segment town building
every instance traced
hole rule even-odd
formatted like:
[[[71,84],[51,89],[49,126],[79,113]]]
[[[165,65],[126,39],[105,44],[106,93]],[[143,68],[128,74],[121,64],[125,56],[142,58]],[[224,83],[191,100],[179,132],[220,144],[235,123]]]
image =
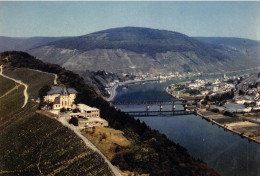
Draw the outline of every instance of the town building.
[[[80,112],[75,115],[79,115],[77,116],[82,118],[78,118],[79,122],[78,120],[79,127],[86,128],[91,127],[95,127],[100,126],[104,127],[108,126],[108,122],[100,117],[100,110],[96,108],[88,106],[84,104],[79,104],[78,103],[77,108],[79,111]]]
[[[108,126],[108,122],[105,120],[101,118],[95,118],[83,119],[85,118],[81,119],[83,118],[79,119],[78,123],[79,127],[87,128],[94,127],[103,126],[101,127],[106,127]]]
[[[77,107],[82,115],[84,115],[85,118],[99,118],[100,116],[100,110],[96,108],[88,106],[84,104],[78,104]]]
[[[44,98],[44,101],[48,103],[52,103],[52,109],[59,109],[66,108],[72,109],[76,108],[76,105],[74,103],[74,101],[76,97],[77,92],[75,89],[63,87],[64,86],[52,86],[51,89]]]

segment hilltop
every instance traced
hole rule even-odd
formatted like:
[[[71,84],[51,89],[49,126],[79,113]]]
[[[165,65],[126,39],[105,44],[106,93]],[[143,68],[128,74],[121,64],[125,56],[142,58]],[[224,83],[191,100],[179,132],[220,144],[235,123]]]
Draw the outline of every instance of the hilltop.
[[[68,87],[76,89],[79,93],[76,99],[76,103],[84,103],[90,106],[94,106],[100,109],[100,116],[108,121],[110,126],[115,129],[123,131],[127,140],[131,142],[131,146],[117,147],[111,162],[122,170],[127,170],[136,172],[140,174],[145,173],[152,175],[218,175],[215,171],[207,167],[205,163],[190,156],[186,149],[179,145],[169,140],[164,134],[160,134],[157,130],[152,130],[145,124],[111,107],[106,101],[96,94],[94,90],[84,83],[84,80],[76,74],[57,65],[43,63],[26,53],[20,52],[6,52],[0,54],[0,64],[4,64],[9,68],[17,69],[23,67],[34,69],[57,74],[60,82]],[[1,153],[8,151],[0,158],[3,165],[0,165],[1,169],[15,170],[18,164],[20,170],[27,168],[32,175],[37,175],[39,172],[35,164],[40,155],[50,158],[43,161],[46,174],[49,173],[54,169],[58,170],[62,176],[71,173],[81,175],[91,171],[92,175],[109,175],[110,173],[96,154],[86,149],[81,142],[73,133],[62,126],[56,120],[34,113],[38,105],[31,101],[22,111],[16,107],[9,106],[15,109],[9,114],[5,112],[13,109],[1,108],[1,120],[4,121],[3,125],[11,124],[1,130],[5,130],[1,135],[1,143],[6,144],[1,147]],[[71,164],[61,170],[59,164],[65,165],[66,161]],[[79,156],[77,162],[68,162],[76,156]],[[20,92],[20,98],[11,97],[12,100],[20,100],[22,95]],[[9,87],[4,89],[9,89],[13,85],[7,84]],[[20,175],[25,175],[26,170]],[[28,84],[32,83],[30,78]],[[19,117],[15,116],[19,113]],[[15,162],[12,158],[16,158]],[[39,82],[39,80],[34,81]]]
[[[148,73],[191,72],[222,72],[255,67],[260,64],[257,58],[249,56],[245,53],[228,48],[224,46],[214,45],[203,40],[191,37],[177,32],[137,27],[125,27],[123,28],[115,28],[97,32],[81,36],[67,38],[49,43],[43,46],[28,50],[29,53],[46,62],[58,64],[70,70],[81,71],[94,71],[103,70],[108,72],[133,74]]]

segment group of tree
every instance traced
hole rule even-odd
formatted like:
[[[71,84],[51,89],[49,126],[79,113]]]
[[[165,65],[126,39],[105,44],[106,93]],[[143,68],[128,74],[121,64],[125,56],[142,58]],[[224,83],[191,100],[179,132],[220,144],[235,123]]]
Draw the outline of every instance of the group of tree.
[[[192,96],[198,95],[202,92],[200,90],[196,89],[187,89],[186,88],[185,93],[188,93]]]
[[[208,94],[205,98],[205,100],[211,102],[219,102],[224,101],[229,99],[233,99],[234,97],[234,91],[232,88],[231,91],[225,92],[221,94],[219,94],[219,93],[212,96],[208,96]]]

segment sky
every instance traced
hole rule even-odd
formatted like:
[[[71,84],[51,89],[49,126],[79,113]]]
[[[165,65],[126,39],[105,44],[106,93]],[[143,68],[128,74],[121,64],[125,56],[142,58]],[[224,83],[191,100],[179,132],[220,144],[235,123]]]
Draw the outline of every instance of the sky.
[[[180,32],[189,36],[222,37],[236,37],[260,40],[260,2],[181,2],[116,2],[84,2],[0,2],[0,36],[19,37],[48,36],[79,36],[106,29],[120,27],[130,26],[154,28]]]

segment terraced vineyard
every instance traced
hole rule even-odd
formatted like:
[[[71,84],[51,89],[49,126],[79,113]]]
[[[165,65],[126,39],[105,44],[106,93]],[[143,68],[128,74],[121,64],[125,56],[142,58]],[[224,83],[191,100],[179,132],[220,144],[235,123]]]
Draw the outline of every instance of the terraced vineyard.
[[[16,69],[5,72],[9,76],[21,80],[29,85],[28,91],[29,95],[29,102],[22,110],[21,107],[24,99],[23,92],[24,87],[20,86],[16,89],[0,99],[0,171],[0,175],[45,175],[99,175],[112,175],[108,167],[100,156],[85,146],[85,144],[74,133],[63,126],[56,120],[37,113],[38,104],[32,101],[31,98],[36,98],[37,94],[41,87],[47,84],[52,85],[54,77],[50,77],[50,75],[25,69]],[[0,76],[0,96],[9,90],[15,87],[14,82]]]

